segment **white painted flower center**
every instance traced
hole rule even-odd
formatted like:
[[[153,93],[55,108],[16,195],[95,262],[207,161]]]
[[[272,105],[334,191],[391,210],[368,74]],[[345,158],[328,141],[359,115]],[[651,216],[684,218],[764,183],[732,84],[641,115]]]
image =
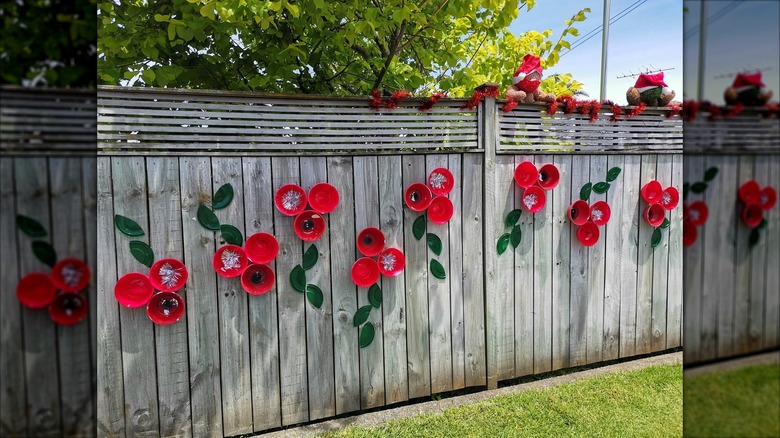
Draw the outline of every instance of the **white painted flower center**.
[[[530,209],[537,204],[537,196],[534,194],[530,194],[523,197],[523,204],[527,207],[525,208]]]
[[[666,205],[667,205],[671,203],[671,195],[667,193],[664,193],[662,197],[662,203]]]
[[[689,214],[690,217],[692,221],[698,221],[700,217],[700,212],[697,210],[691,210]]]
[[[385,270],[389,272],[394,270],[396,262],[396,258],[394,254],[386,253],[388,254],[383,254],[380,258],[380,262]]]
[[[429,181],[430,184],[432,188],[439,189],[443,188],[447,181],[447,178],[443,174],[436,172],[430,176]]]
[[[162,284],[168,288],[171,288],[176,286],[181,277],[180,269],[176,269],[168,263],[164,263],[160,268],[158,272]]]
[[[300,207],[301,203],[301,195],[297,191],[293,190],[288,190],[282,197],[282,205],[285,210],[291,211],[295,211]]]
[[[226,271],[240,268],[240,258],[238,253],[234,251],[228,250],[224,250],[221,256],[221,260],[223,265],[222,270],[223,272]]]
[[[61,273],[64,284],[72,288],[78,285],[82,278],[83,274],[75,265],[71,264],[67,264],[62,268]]]
[[[763,205],[764,205],[768,204],[769,200],[769,198],[766,194],[762,194],[760,197],[760,204]]]
[[[594,209],[591,213],[592,218],[594,222],[598,222],[602,220],[603,214],[603,212],[599,209]]]

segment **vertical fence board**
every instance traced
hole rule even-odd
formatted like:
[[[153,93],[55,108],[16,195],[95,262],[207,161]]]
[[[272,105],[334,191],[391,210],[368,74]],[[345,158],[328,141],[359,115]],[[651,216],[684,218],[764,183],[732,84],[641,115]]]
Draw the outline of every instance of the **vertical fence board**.
[[[335,386],[336,394],[336,410],[338,414],[360,410],[360,372],[358,332],[353,325],[353,316],[357,308],[356,287],[350,277],[351,266],[356,259],[354,220],[354,205],[353,164],[351,157],[330,157],[327,162],[329,183],[335,186],[340,194],[339,207],[328,216],[332,230],[338,230],[338,234],[333,233],[330,245],[331,252],[341,256],[331,258],[333,312]]]
[[[713,260],[717,270],[716,278],[718,295],[717,355],[721,357],[732,355],[734,350],[734,310],[736,271],[736,265],[735,261],[738,219],[737,209],[738,157],[734,155],[714,158],[707,158],[708,167],[718,164],[719,172],[708,188],[706,194],[712,197],[707,204],[712,203],[708,221],[699,230],[705,237],[714,234],[720,242],[720,247],[717,253],[711,253],[707,256]],[[698,173],[691,175],[693,181],[703,180],[704,165]],[[688,272],[688,261],[686,257],[684,279]],[[688,326],[687,318],[684,322],[686,330]],[[692,325],[700,320],[691,321]]]
[[[766,284],[767,256],[768,249],[766,228],[759,231],[759,240],[754,246],[749,248],[750,256],[750,278],[749,301],[750,305],[748,317],[748,337],[747,348],[751,351],[757,351],[762,349],[763,339],[764,313],[765,309],[764,292]],[[754,166],[754,178],[762,188],[770,184],[770,160],[756,158]],[[766,221],[767,212],[763,214]],[[775,264],[776,270],[779,265]]]
[[[428,289],[429,310],[428,314],[431,372],[431,393],[438,393],[453,390],[453,375],[452,338],[450,312],[450,284],[453,273],[449,268],[449,232],[447,224],[439,225],[433,223],[427,216],[427,235],[434,234],[440,238],[442,243],[442,251],[439,257],[431,249],[427,251],[429,266],[431,260],[437,260],[444,266],[446,275],[445,279],[441,280],[429,273],[428,278]],[[422,182],[427,183],[427,176],[436,168],[448,166],[446,155],[427,155],[426,160],[426,177]],[[454,214],[461,214],[456,209]],[[456,186],[455,190],[461,188]]]
[[[464,250],[462,225],[465,218],[463,207],[463,200],[464,182],[462,176],[462,156],[457,154],[449,154],[448,159],[448,164],[447,168],[451,171],[456,182],[455,186],[448,196],[453,203],[454,213],[448,224],[449,230],[449,266],[447,270],[450,283],[450,305],[449,312],[451,320],[452,358],[452,389],[457,390],[465,387],[465,346],[463,294],[463,254]],[[468,181],[469,185],[474,182]]]
[[[413,234],[411,225],[420,214],[415,212],[408,208],[404,208],[404,244],[406,260],[405,277],[406,290],[407,326],[407,345],[409,397],[413,398],[431,395],[431,379],[430,354],[428,336],[428,294],[421,292],[427,290],[428,273],[427,262],[427,249],[424,235],[421,241],[416,240]],[[413,156],[405,155],[402,160],[403,166],[403,173],[402,178],[404,191],[410,184],[424,181],[426,177],[424,156]]]
[[[189,358],[187,338],[187,324],[186,315],[176,324],[155,327],[158,391],[161,436],[189,436],[191,432],[191,421],[189,380]],[[151,207],[149,211],[149,233],[150,245],[155,252],[155,260],[171,258],[187,263],[183,256],[183,248],[181,224],[181,205],[178,160],[174,158],[162,157],[151,157],[147,159],[148,199]],[[187,294],[185,289],[179,292],[186,302]]]
[[[94,277],[97,293],[97,333],[99,345],[97,349],[97,375],[98,384],[96,396],[98,434],[111,437],[125,436],[125,422],[122,354],[116,353],[122,351],[119,306],[114,296],[114,286],[117,279],[116,239],[111,238],[114,234],[114,214],[112,184],[111,159],[102,157],[97,160],[97,223],[97,270]]]
[[[668,231],[669,246],[668,267],[668,294],[666,304],[667,317],[666,322],[666,348],[673,348],[682,346],[680,336],[682,325],[682,297],[683,293],[682,282],[683,270],[682,247],[682,232],[683,210],[682,200],[677,207],[670,212],[671,221]],[[682,198],[683,176],[683,154],[674,154],[672,158],[672,184],[678,191]]]
[[[409,390],[407,382],[406,317],[405,285],[403,273],[395,277],[381,277],[383,325],[385,388],[385,404],[391,404],[409,400]],[[401,156],[384,156],[378,158],[378,174],[380,193],[380,227],[386,239],[386,248],[396,248],[404,252],[403,238],[404,234],[403,209],[402,166]]]
[[[253,427],[256,432],[281,426],[279,351],[279,339],[277,313],[278,287],[279,283],[286,280],[277,270],[275,260],[269,263],[275,274],[275,285],[270,291],[261,296],[248,296],[248,306],[250,337],[250,353],[253,417]],[[262,232],[274,235],[275,229],[273,220],[274,204],[274,196],[270,158],[249,157],[242,160],[244,180],[244,189],[245,239],[256,233]],[[330,325],[327,330],[332,333]]]
[[[643,217],[639,224],[637,296],[636,341],[636,354],[645,354],[652,351],[652,303],[654,255],[651,243],[653,229]],[[657,155],[642,155],[640,188],[652,180],[656,179]],[[647,203],[643,200],[640,206],[642,216],[647,207]]]
[[[279,314],[280,364],[282,425],[294,424],[308,420],[308,394],[305,319],[305,295],[292,288],[289,278],[291,270],[302,261],[303,247],[301,241],[294,233],[292,217],[285,217],[277,209],[274,213],[275,232],[280,248],[276,266],[279,280],[277,287]],[[273,157],[272,168],[274,194],[284,184],[300,184],[299,169],[299,159],[292,157]]]
[[[547,200],[544,208],[533,216],[533,295],[534,299],[533,308],[533,337],[534,353],[533,370],[535,374],[550,371],[552,367],[552,344],[553,340],[552,327],[552,287],[553,263],[552,242],[553,238],[552,231],[554,219],[553,211],[554,196],[552,191],[546,191]],[[535,157],[537,169],[553,161],[552,156],[539,155]]]
[[[57,332],[62,418],[62,430],[65,435],[86,435],[92,433],[92,420],[93,412],[91,390],[90,342],[89,321],[85,320],[73,326],[59,326]],[[49,158],[49,178],[51,190],[51,206],[52,212],[51,243],[57,252],[57,260],[73,257],[86,261],[84,243],[81,176],[82,172],[81,158]],[[88,299],[90,294],[86,291],[79,291]]]
[[[736,280],[734,310],[734,337],[735,353],[740,354],[747,353],[749,344],[749,325],[751,289],[750,280],[750,248],[748,240],[751,230],[739,219],[737,223],[736,256]],[[755,177],[754,170],[755,157],[744,155],[739,157],[737,187]],[[739,200],[735,212],[738,218],[744,205]]]
[[[728,213],[722,210],[721,203],[729,201],[723,199],[720,192],[720,177],[708,183],[708,189],[701,195],[709,209],[710,214],[706,226],[698,228],[699,236],[707,262],[702,265],[701,295],[700,299],[701,307],[699,314],[701,324],[699,338],[699,346],[698,357],[702,360],[710,360],[715,358],[717,354],[717,341],[719,278],[719,266],[720,252],[726,249],[723,239],[719,232],[719,222],[728,218]],[[701,157],[704,170],[713,167],[719,160],[719,156]],[[704,173],[690,175],[692,182],[704,181]]]
[[[607,236],[603,227],[600,227],[600,237],[597,243],[588,249],[588,309],[586,327],[586,342],[587,348],[586,357],[588,364],[602,361],[604,314],[605,268],[606,244]],[[590,181],[594,184],[605,181],[607,170],[607,156],[592,155],[590,159]],[[594,190],[589,201],[591,205],[599,201],[606,201],[606,194],[597,194]]]
[[[588,301],[589,249],[576,240],[576,229],[572,229],[572,243],[570,259],[570,314],[569,318],[570,342],[570,366],[578,366],[586,363],[587,337],[586,325],[589,315]],[[590,157],[586,155],[572,157],[571,186],[572,201],[580,198],[580,192],[583,186],[591,181],[590,166]]]
[[[495,288],[492,292],[496,293],[495,322],[497,326],[496,337],[496,359],[499,381],[516,376],[515,363],[515,307],[514,303],[515,293],[513,287],[515,250],[510,243],[503,254],[497,255],[497,240],[508,231],[505,226],[505,218],[515,207],[514,181],[512,177],[515,166],[515,162],[512,156],[497,156],[494,163],[495,177],[493,184],[495,196],[494,202],[495,210],[492,215],[493,221],[488,226],[496,231],[495,239],[485,243],[487,253],[498,257],[495,270]],[[491,292],[490,285],[487,293]]]
[[[511,233],[512,228],[505,227],[503,221],[507,213],[514,208],[522,211],[518,223],[522,238],[517,248],[513,248],[510,242],[507,252],[508,273],[504,277],[506,295],[501,306],[505,313],[503,331],[507,341],[508,358],[510,365],[507,372],[512,373],[512,359],[514,359],[514,374],[506,374],[506,378],[528,375],[534,373],[534,220],[534,215],[524,208],[522,198],[525,190],[514,182],[514,171],[519,164],[526,161],[536,164],[533,156],[514,156],[514,162],[500,168],[501,173],[497,173],[497,185],[506,185],[510,196],[509,205],[502,213],[499,228]],[[508,255],[511,250],[514,262]],[[514,279],[511,272],[514,271]]]
[[[89,433],[95,433],[95,428],[97,424],[96,410],[97,372],[96,364],[98,351],[97,332],[98,309],[97,304],[97,242],[96,226],[97,222],[97,170],[96,157],[81,157],[82,171],[80,177],[82,185],[81,203],[82,217],[82,228],[84,237],[85,259],[91,273],[91,280],[84,292],[88,301],[89,311],[87,319],[90,354],[90,395],[92,403],[89,413],[91,423],[89,427]]]
[[[214,233],[200,225],[196,217],[200,202],[211,198],[212,194],[211,158],[181,157],[179,161],[181,204],[181,213],[184,259],[189,272],[186,290],[186,303],[190,372],[190,385],[192,434],[197,437],[220,437],[223,433],[222,408],[222,396],[217,288],[216,277],[212,264],[212,259],[216,248]]]
[[[485,246],[484,261],[485,312],[487,387],[492,390],[497,387],[501,367],[498,355],[501,348],[500,343],[499,325],[501,321],[500,312],[502,307],[501,294],[498,290],[500,273],[499,260],[494,248],[503,228],[502,219],[498,209],[504,210],[506,201],[501,202],[502,190],[498,183],[497,174],[496,151],[498,142],[497,135],[499,125],[496,110],[496,103],[494,98],[486,98],[480,114],[480,144],[484,149],[483,183],[484,215],[483,225]]]
[[[626,264],[627,255],[623,251],[630,236],[632,221],[630,212],[624,209],[624,193],[631,188],[631,182],[625,185],[625,156],[611,155],[607,157],[606,169],[620,168],[621,172],[611,185],[606,195],[606,200],[610,206],[611,214],[610,221],[602,228],[606,244],[605,261],[605,284],[604,288],[602,360],[613,360],[618,358],[622,333],[620,331],[620,319],[622,280],[624,270],[633,269]]]
[[[653,253],[652,309],[651,318],[651,351],[659,351],[666,348],[666,329],[669,255],[669,228],[661,229],[661,241],[658,246],[652,249]],[[656,178],[664,189],[672,185],[672,155],[658,155],[657,160]],[[665,211],[665,217],[671,221],[671,211]],[[679,192],[682,188],[677,187]]]
[[[765,287],[765,305],[763,347],[768,348],[780,346],[780,272],[777,268],[780,263],[780,206],[776,206],[765,214],[768,223],[764,233],[767,249],[765,269],[766,274]],[[766,185],[773,186],[776,190],[780,189],[780,155],[774,154],[769,159],[771,163],[769,178]]]
[[[120,316],[123,374],[124,378],[126,433],[131,436],[160,436],[159,423],[155,358],[154,328],[146,313],[144,308],[133,309],[120,307]],[[112,158],[112,170],[114,213],[123,215],[137,222],[145,232],[144,236],[131,238],[115,230],[117,267],[119,277],[131,272],[140,272],[148,275],[149,269],[132,257],[128,244],[132,240],[140,240],[149,243],[150,232],[147,208],[146,166],[143,157],[128,157],[126,158]]]
[[[383,335],[382,313],[372,308],[366,324],[373,324],[375,331],[375,336],[372,343],[360,350],[361,407],[365,409],[382,405],[385,398],[384,381]],[[365,227],[380,227],[379,195],[377,161],[376,157],[354,157],[354,185],[359,189],[355,191],[355,233],[359,234]],[[358,288],[358,308],[369,305],[368,288]]]
[[[465,369],[465,386],[486,385],[485,335],[485,294],[483,279],[484,256],[485,246],[489,252],[491,246],[483,238],[483,208],[482,185],[483,162],[481,156],[476,154],[464,154],[462,167],[463,207],[463,264],[465,268],[463,274],[463,285]]]
[[[548,202],[552,202],[552,242],[553,260],[551,277],[552,285],[552,370],[560,369],[569,367],[570,360],[569,353],[569,343],[570,331],[569,326],[570,304],[570,272],[571,248],[576,236],[572,239],[574,229],[571,224],[568,215],[569,206],[577,199],[577,194],[572,192],[571,182],[572,156],[563,155],[552,158],[560,173],[560,180],[558,185],[548,196]]]
[[[623,185],[623,190],[614,196],[623,198],[618,202],[620,206],[619,222],[615,221],[612,227],[617,227],[617,233],[622,237],[620,283],[620,358],[634,355],[636,350],[636,318],[638,262],[638,242],[639,224],[642,212],[642,202],[640,194],[641,182],[641,157],[637,155],[630,155],[625,157],[622,171],[618,178]],[[608,230],[611,224],[607,224]]]
[[[685,267],[683,279],[684,291],[683,299],[684,327],[683,355],[686,362],[696,358],[698,353],[700,342],[700,302],[702,283],[701,275],[703,262],[703,242],[701,236],[690,246],[684,249],[684,261]],[[686,157],[684,172],[691,184],[703,177],[705,169],[704,157]],[[700,234],[703,227],[699,227]],[[689,197],[689,202],[693,201]]]
[[[19,279],[28,273],[19,271],[19,254],[23,251],[30,251],[29,244],[17,242],[17,232],[14,181],[14,159],[3,155],[0,159],[0,246],[13,257],[4,257],[0,267],[0,288],[4,293],[0,293],[0,375],[2,379],[0,383],[0,434],[23,436],[28,435],[25,411],[26,400],[24,372],[23,331],[21,307],[15,292]]]
[[[306,314],[306,330],[308,366],[309,400],[309,420],[315,420],[335,415],[334,363],[333,357],[332,304],[330,281],[330,263],[331,253],[329,244],[331,231],[329,226],[322,237],[314,242],[319,252],[317,264],[306,272],[307,282],[319,286],[323,293],[323,303],[320,309],[315,308],[307,300],[305,304]],[[327,182],[326,158],[322,157],[300,157],[302,188],[308,193],[311,187],[320,182]],[[308,249],[311,244],[305,243],[304,248]],[[325,215],[326,225],[329,215]]]

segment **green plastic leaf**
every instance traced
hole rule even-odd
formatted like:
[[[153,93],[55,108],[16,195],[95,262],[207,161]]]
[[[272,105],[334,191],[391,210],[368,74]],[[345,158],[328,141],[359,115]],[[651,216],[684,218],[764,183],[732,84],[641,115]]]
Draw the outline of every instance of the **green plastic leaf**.
[[[370,312],[373,307],[369,304],[361,307],[357,310],[353,318],[353,326],[357,327],[366,322],[369,316]]]
[[[315,308],[319,308],[322,306],[324,298],[322,290],[317,286],[312,284],[306,285],[306,296],[308,300]]]
[[[217,210],[227,207],[233,199],[234,193],[232,185],[230,183],[226,183],[218,189],[213,198],[212,207]]]
[[[511,237],[510,233],[506,233],[499,237],[496,247],[496,248],[498,255],[499,255],[503,254],[506,250],[509,244]]]
[[[362,348],[366,347],[371,344],[374,338],[375,332],[374,327],[371,323],[367,323],[360,329],[359,340],[359,347]]]
[[[425,215],[421,215],[414,221],[412,230],[414,236],[417,240],[421,240],[426,233],[426,219]]]
[[[40,241],[32,241],[32,250],[37,259],[43,263],[51,267],[55,265],[57,259],[56,252],[52,246],[48,242]]]
[[[768,223],[766,219],[764,218],[760,224],[758,225],[757,229],[762,229],[766,227]]]
[[[610,186],[611,185],[607,182],[599,182],[592,186],[593,193],[594,192],[598,194],[602,194],[606,193]]]
[[[709,185],[705,182],[696,182],[691,186],[691,190],[693,193],[700,194],[704,192],[708,186]]]
[[[513,248],[517,248],[521,241],[522,235],[522,231],[520,226],[516,224],[513,228],[510,235],[510,241],[513,247]]]
[[[149,245],[144,242],[136,240],[129,241],[130,250],[135,259],[139,261],[142,264],[148,267],[151,267],[154,261],[154,254],[152,249]]]
[[[302,266],[304,270],[309,270],[315,265],[318,260],[319,255],[317,246],[313,244],[306,250],[303,256],[303,261]]]
[[[127,217],[117,214],[115,216],[115,225],[120,232],[128,236],[135,237],[144,235],[144,231],[138,224],[138,223]]]
[[[290,276],[290,280],[293,287],[296,291],[303,293],[306,291],[306,278],[305,271],[300,264],[295,266],[291,272]]]
[[[17,225],[20,230],[25,234],[30,237],[35,238],[43,237],[47,235],[45,228],[36,220],[27,216],[21,215],[17,215]]]
[[[513,210],[507,214],[505,221],[505,227],[510,228],[508,227],[513,227],[518,221],[521,216],[522,210],[518,209]]]
[[[428,233],[426,238],[428,247],[438,256],[441,255],[442,249],[442,242],[440,238],[436,234],[432,233]]]
[[[609,169],[607,173],[606,180],[607,182],[611,182],[615,180],[619,175],[621,172],[621,168],[619,167],[614,167],[610,169]]]
[[[197,218],[200,224],[206,228],[210,230],[216,231],[220,230],[220,224],[218,219],[211,209],[201,203],[197,212]]]
[[[668,218],[665,218],[663,222],[659,227],[659,228],[664,229],[668,228],[670,226],[670,222]]]
[[[749,246],[751,247],[755,246],[758,242],[760,237],[759,229],[757,228],[753,228],[749,236]]]
[[[220,225],[220,231],[225,242],[231,244],[239,246],[243,246],[244,240],[241,232],[234,226],[228,224]]]
[[[375,308],[379,308],[382,302],[382,291],[378,284],[375,284],[371,286],[368,292],[368,296],[370,304]]]
[[[585,184],[580,191],[580,199],[584,201],[588,201],[591,194],[592,187],[592,183],[588,182],[590,183]]]
[[[719,169],[716,167],[709,167],[705,172],[704,181],[708,182],[712,181],[718,173]]]
[[[445,269],[438,260],[432,259],[430,262],[430,270],[433,276],[439,279],[444,280],[446,277]]]
[[[690,184],[687,182],[683,184],[683,200],[687,200],[687,197],[690,190]]]
[[[654,249],[660,242],[662,237],[662,235],[660,227],[659,228],[655,228],[651,238],[651,245]]]

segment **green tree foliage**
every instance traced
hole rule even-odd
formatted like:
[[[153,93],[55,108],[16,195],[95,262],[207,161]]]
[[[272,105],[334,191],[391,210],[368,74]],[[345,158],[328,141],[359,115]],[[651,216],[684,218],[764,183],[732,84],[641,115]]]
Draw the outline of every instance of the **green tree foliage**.
[[[519,0],[351,0],[337,1],[315,0],[167,0],[155,2],[131,0],[99,3],[99,78],[102,83],[118,84],[127,79],[138,85],[247,90],[267,92],[349,95],[365,95],[375,88],[391,91],[399,89],[420,93],[441,89],[453,96],[469,95],[473,88],[489,80],[507,85],[525,53],[531,52],[544,56],[545,68],[557,63],[559,51],[567,46],[566,35],[576,36],[576,28],[568,27],[555,44],[550,40],[551,32],[530,32],[515,37],[506,28],[518,15]],[[575,90],[578,84],[565,77],[557,82],[551,77],[546,85],[565,84],[558,89]],[[587,10],[582,10],[569,22],[584,21]],[[534,0],[522,2],[529,9],[534,6]]]
[[[87,87],[95,85],[97,75],[96,64],[96,0],[26,0],[22,1],[4,1],[0,6],[0,18],[2,22],[0,29],[0,78],[3,83],[22,85],[43,85],[61,87]]]

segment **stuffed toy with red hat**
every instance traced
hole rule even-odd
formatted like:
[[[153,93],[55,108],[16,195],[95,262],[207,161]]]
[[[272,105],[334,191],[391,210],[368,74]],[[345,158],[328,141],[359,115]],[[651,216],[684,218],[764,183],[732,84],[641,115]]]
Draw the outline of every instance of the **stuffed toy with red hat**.
[[[652,74],[640,74],[634,86],[628,89],[626,96],[629,105],[638,105],[643,102],[648,106],[657,106],[655,107],[665,106],[671,102],[675,96],[675,92],[664,82],[664,72],[659,72]]]
[[[740,103],[746,106],[764,106],[772,96],[772,91],[766,89],[761,77],[761,72],[743,73],[737,75],[731,87],[727,88],[724,93],[724,99],[728,105],[734,105]]]
[[[526,54],[523,59],[522,63],[513,76],[513,85],[506,91],[506,98],[518,102],[526,103],[541,102],[554,102],[556,98],[554,94],[542,91],[539,87],[543,75],[543,71],[539,57],[531,54]]]

